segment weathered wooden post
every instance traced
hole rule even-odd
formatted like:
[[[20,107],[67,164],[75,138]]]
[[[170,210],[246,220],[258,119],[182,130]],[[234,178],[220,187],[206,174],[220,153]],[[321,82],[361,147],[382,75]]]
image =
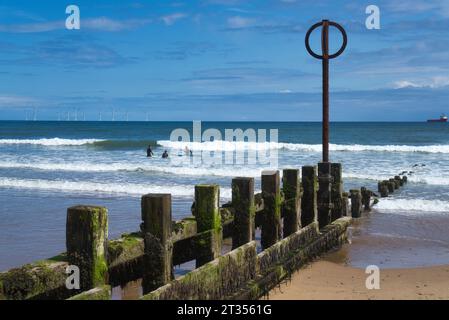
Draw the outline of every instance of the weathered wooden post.
[[[389,194],[388,188],[388,184],[384,181],[379,181],[378,184],[378,192],[379,192],[381,197],[388,197],[388,192]]]
[[[299,171],[298,169],[283,169],[283,184],[284,200],[284,204],[282,208],[283,212],[283,236],[286,237],[298,231],[301,226],[301,197]]]
[[[67,209],[66,233],[66,243],[68,260],[70,265],[78,266],[80,272],[80,291],[86,291],[95,287],[107,284],[108,280],[107,248],[108,228],[108,212],[105,207],[89,206],[76,206]]]
[[[406,184],[408,180],[407,176],[403,176],[402,178],[403,184]]]
[[[142,285],[144,293],[148,293],[169,282],[173,277],[173,245],[171,241],[172,217],[171,198],[171,194],[148,194],[141,197],[141,212],[143,224],[144,244],[144,268]]]
[[[342,167],[341,163],[331,163],[331,175],[332,179],[331,190],[331,198],[332,202],[331,215],[331,222],[342,217],[344,209],[343,196],[343,188],[342,171]]]
[[[351,210],[352,216],[353,218],[357,218],[361,217],[362,209],[362,200],[360,192],[360,190],[352,189],[351,191],[350,189],[351,203]]]
[[[317,221],[317,192],[318,188],[317,175],[317,170],[315,166],[302,166],[302,175],[301,179],[303,188],[303,193],[301,203],[301,226],[304,227],[308,225],[313,222]]]
[[[392,183],[394,190],[399,189],[399,185],[398,181],[393,178],[392,178],[388,180],[391,182],[389,183]]]
[[[262,171],[262,195],[264,202],[263,220],[261,234],[261,244],[263,249],[266,249],[276,243],[281,237],[281,216],[280,181],[279,171]]]
[[[347,192],[343,192],[342,195],[342,216],[349,216],[349,211],[350,213],[349,206],[349,194]]]
[[[394,193],[395,187],[395,183],[389,180],[384,181],[386,182],[389,194],[390,193]]]
[[[198,267],[219,257],[221,253],[222,243],[222,229],[221,218],[219,210],[219,201],[220,197],[218,185],[195,185],[195,217],[197,222],[198,242],[197,240],[198,255],[196,261],[196,266]]]
[[[399,184],[399,186],[403,186],[403,181],[399,175],[397,176],[394,177],[394,178]]]
[[[318,220],[320,229],[331,223],[331,181],[332,179],[330,174],[331,170],[331,163],[327,162],[319,162],[318,165],[318,181],[319,185],[317,197],[318,207]]]
[[[232,206],[235,210],[233,226],[232,248],[234,249],[252,241],[255,230],[255,209],[254,186],[254,178],[249,178],[240,177],[232,179]]]
[[[361,188],[361,193],[363,209],[365,211],[371,211],[370,204],[372,192],[366,188],[364,187]]]

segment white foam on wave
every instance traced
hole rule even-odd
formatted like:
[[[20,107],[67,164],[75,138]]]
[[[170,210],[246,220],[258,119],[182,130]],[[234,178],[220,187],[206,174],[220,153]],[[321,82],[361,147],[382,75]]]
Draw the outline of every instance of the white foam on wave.
[[[221,140],[201,142],[187,142],[162,140],[157,142],[160,145],[164,147],[176,149],[183,149],[187,147],[192,150],[213,151],[233,151],[254,150],[258,151],[278,149],[282,149],[294,151],[321,152],[322,148],[322,144],[298,144],[294,143],[260,142],[226,141]],[[406,152],[429,153],[449,153],[449,145],[434,145],[422,146],[400,145],[365,145],[353,144],[349,145],[331,144],[329,147],[331,151],[350,152],[364,152],[368,151],[379,152]]]
[[[43,162],[27,162],[5,161],[0,163],[0,169],[26,169],[48,171],[81,172],[113,172],[120,171],[137,172],[141,171],[189,176],[206,176],[229,177],[241,176],[244,177],[256,177],[260,176],[263,170],[273,169],[271,168],[248,168],[236,166],[206,167],[180,166],[175,166],[157,165],[142,163],[104,163],[82,162],[53,163]],[[438,177],[429,175],[423,176],[408,176],[409,183],[446,186],[449,185],[449,179],[443,176]],[[345,173],[344,171],[343,178],[349,179],[374,180],[372,181],[388,180],[392,175],[361,174],[353,172]]]
[[[447,201],[436,200],[416,199],[404,199],[384,198],[379,201],[375,206],[376,209],[380,211],[390,211],[410,213],[429,212],[445,213],[449,214],[449,202]]]
[[[64,192],[96,193],[119,194],[123,194],[135,196],[140,196],[149,193],[170,193],[174,196],[184,196],[192,197],[194,194],[194,187],[185,185],[161,185],[145,184],[123,183],[100,183],[84,181],[69,181],[53,180],[31,179],[0,178],[0,187],[20,189],[31,189]],[[231,199],[231,188],[220,188],[220,196],[225,199]]]
[[[44,138],[40,139],[0,139],[0,145],[31,145],[54,146],[78,146],[90,144],[94,144],[96,142],[100,142],[105,140],[97,139],[73,139],[51,138]]]
[[[264,169],[258,168],[253,168],[253,169],[230,166],[226,166],[213,168],[184,166],[162,166],[137,163],[89,163],[85,162],[63,163],[41,163],[35,162],[31,163],[9,162],[0,162],[0,169],[27,169],[49,171],[85,172],[107,172],[124,171],[135,172],[139,171],[163,173],[190,176],[210,176],[229,177],[233,176],[254,177],[259,176]]]
[[[445,177],[444,174],[441,176],[433,176],[429,175],[423,176],[415,175],[407,176],[408,182],[411,183],[419,184],[434,185],[445,186],[449,185],[449,178]],[[372,180],[376,181],[387,180],[394,176],[393,174],[389,175],[362,174],[352,173],[343,173],[343,178],[355,179],[368,180]]]

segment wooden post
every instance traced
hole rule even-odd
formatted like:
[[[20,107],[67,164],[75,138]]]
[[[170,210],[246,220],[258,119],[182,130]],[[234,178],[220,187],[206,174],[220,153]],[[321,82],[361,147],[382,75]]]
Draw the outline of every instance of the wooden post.
[[[388,191],[390,193],[394,193],[395,187],[395,183],[389,180],[386,180]]]
[[[403,184],[406,184],[408,180],[407,176],[403,176],[402,178]]]
[[[320,229],[328,225],[331,221],[331,174],[330,176],[331,168],[331,164],[328,162],[322,162],[318,164],[318,179],[319,187],[317,196],[318,208],[318,220]]]
[[[299,169],[284,169],[283,172],[283,184],[284,200],[284,204],[282,208],[283,212],[283,236],[286,237],[298,231],[301,226],[301,202],[299,173]]]
[[[107,284],[108,280],[107,248],[108,228],[108,213],[106,208],[94,206],[76,206],[67,209],[66,233],[66,245],[69,264],[79,267],[80,273],[80,291],[86,291],[95,287]]]
[[[371,210],[370,205],[370,203],[372,192],[364,187],[361,188],[361,193],[363,209],[365,211],[369,211]]]
[[[398,175],[399,176],[395,176],[394,178],[399,184],[399,186],[403,186],[403,182],[402,178]]]
[[[143,196],[141,200],[141,212],[143,223],[144,245],[144,268],[142,285],[144,293],[148,293],[169,282],[173,277],[173,262],[172,264],[173,245],[171,241],[172,217],[171,198],[171,194],[149,194]]]
[[[262,228],[261,235],[261,244],[263,249],[266,249],[276,243],[281,237],[281,215],[280,182],[280,178],[279,171],[262,171],[262,194],[264,201],[264,207]]]
[[[394,178],[390,178],[392,179],[389,179],[390,183],[392,183],[394,190],[399,189],[399,185],[398,180],[397,182]]]
[[[196,266],[198,267],[221,256],[222,240],[222,229],[221,218],[219,210],[219,185],[197,185],[195,188],[195,216],[197,223],[198,240],[197,243],[198,255],[196,261]]]
[[[388,192],[389,194],[388,187],[388,183],[385,181],[379,181],[378,184],[378,192],[379,192],[381,197],[388,197]]]
[[[301,224],[303,228],[313,222],[317,221],[317,192],[318,188],[317,175],[317,170],[315,166],[302,166],[302,178],[301,178],[303,189],[303,193],[301,203]]]
[[[255,216],[254,183],[254,178],[249,178],[239,177],[232,180],[232,206],[235,210],[233,226],[232,248],[235,249],[251,241],[252,241],[255,230]]]
[[[351,209],[352,217],[355,218],[359,218],[361,217],[362,209],[362,200],[360,192],[360,190],[352,189],[354,190],[350,190],[351,200]]]
[[[349,216],[349,211],[350,213],[349,206],[349,194],[347,192],[343,192],[342,195],[342,216]]]
[[[342,167],[341,163],[331,163],[331,175],[332,179],[331,190],[331,198],[332,202],[331,215],[331,222],[342,217],[344,209],[343,196],[343,188],[342,171]]]

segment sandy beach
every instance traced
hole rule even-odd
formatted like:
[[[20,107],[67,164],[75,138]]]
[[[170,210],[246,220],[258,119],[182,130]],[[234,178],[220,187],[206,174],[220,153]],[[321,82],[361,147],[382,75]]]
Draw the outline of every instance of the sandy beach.
[[[354,221],[349,230],[349,243],[336,250],[325,255],[306,266],[292,275],[291,281],[286,282],[270,292],[269,298],[276,300],[308,300],[323,299],[327,300],[382,299],[388,300],[419,299],[449,299],[449,244],[445,230],[448,226],[449,220],[445,215],[426,214],[420,215],[413,215],[403,211],[395,214],[380,211],[375,209],[370,213],[365,213],[363,217]],[[365,268],[370,265],[377,265],[380,271],[380,290],[370,290],[366,288],[365,283],[369,274],[365,273]]]
[[[309,265],[295,273],[292,277],[291,282],[285,283],[270,292],[269,299],[276,300],[316,300],[320,299],[329,300],[366,300],[370,299],[393,300],[438,299],[449,299],[449,265],[442,266],[402,269],[380,269],[380,290],[368,290],[365,286],[367,275],[363,269],[347,266],[324,260],[320,260]]]

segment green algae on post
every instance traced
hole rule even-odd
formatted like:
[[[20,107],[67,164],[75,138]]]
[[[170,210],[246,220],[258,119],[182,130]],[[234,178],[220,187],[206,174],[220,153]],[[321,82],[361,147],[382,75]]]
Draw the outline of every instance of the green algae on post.
[[[300,186],[299,169],[283,169],[283,184],[284,202],[282,207],[283,215],[283,236],[285,237],[297,231],[301,226],[301,193]]]
[[[142,284],[144,293],[150,292],[155,289],[169,282],[173,277],[173,246],[171,238],[172,234],[172,221],[171,194],[149,194],[142,196],[141,202],[144,236],[143,279]]]
[[[301,203],[301,222],[302,228],[313,222],[317,221],[317,192],[318,188],[317,173],[317,168],[314,166],[303,166],[302,169],[302,178],[301,178],[303,190],[302,198]]]
[[[332,179],[331,188],[331,200],[332,204],[331,213],[331,221],[335,221],[343,216],[344,209],[343,190],[342,167],[342,163],[331,163],[331,175]]]
[[[197,268],[198,267],[214,259],[221,255],[222,239],[222,230],[221,217],[219,209],[219,185],[195,185],[195,216],[197,223],[197,232],[199,233],[210,232],[210,237],[203,238],[199,241],[198,245],[200,249],[196,261]]]
[[[319,186],[317,195],[318,211],[318,220],[320,229],[327,225],[331,222],[331,168],[331,164],[328,162],[319,162],[318,165],[318,180]]]
[[[261,241],[262,248],[266,249],[278,241],[281,237],[281,205],[280,180],[279,171],[262,171],[262,195],[264,202],[263,220],[262,224]]]
[[[88,290],[97,286],[107,283],[108,279],[107,247],[108,227],[108,216],[107,209],[103,207],[91,206],[76,206],[67,209],[67,224],[66,241],[68,260],[70,264],[79,267],[80,271],[80,286],[81,290]]]
[[[255,229],[255,215],[254,192],[254,178],[239,177],[232,180],[232,206],[234,210],[234,220],[232,238],[232,248],[234,249],[253,240]]]

